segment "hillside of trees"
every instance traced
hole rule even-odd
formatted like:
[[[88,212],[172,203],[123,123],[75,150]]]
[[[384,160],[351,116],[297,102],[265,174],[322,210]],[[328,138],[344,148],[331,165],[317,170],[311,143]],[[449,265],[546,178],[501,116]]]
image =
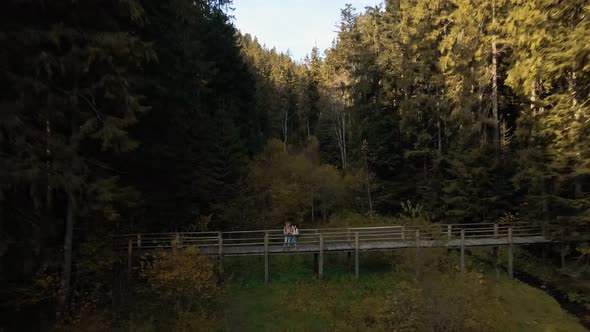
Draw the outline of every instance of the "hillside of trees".
[[[489,0],[387,0],[381,5],[357,10],[348,4],[342,9],[337,38],[329,50],[312,49],[305,61],[295,62],[290,56],[260,44],[256,37],[236,30],[232,23],[231,0],[51,0],[6,0],[0,6],[0,110],[0,328],[17,331],[24,322],[36,331],[75,321],[81,311],[108,305],[124,306],[123,289],[110,239],[120,233],[278,228],[287,220],[305,227],[324,223],[346,212],[367,217],[394,216],[404,211],[402,202],[418,203],[429,222],[470,223],[515,220],[581,225],[590,224],[590,4],[584,0]]]

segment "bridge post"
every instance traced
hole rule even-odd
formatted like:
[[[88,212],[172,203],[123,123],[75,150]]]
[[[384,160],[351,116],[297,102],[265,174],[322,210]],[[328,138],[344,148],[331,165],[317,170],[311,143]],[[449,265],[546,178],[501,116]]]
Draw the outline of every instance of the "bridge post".
[[[508,250],[508,273],[510,278],[513,278],[513,234],[512,227],[508,227],[508,243],[509,241]]]
[[[446,248],[447,257],[449,257],[452,250],[450,246],[450,242],[452,239],[452,225],[450,224],[448,225],[447,226],[447,243]]]
[[[137,245],[138,249],[141,249],[142,243],[141,244],[142,239],[141,234],[137,234]]]
[[[132,262],[133,255],[132,257],[133,246],[133,242],[132,238],[129,238],[128,240],[127,263],[127,279],[131,281],[132,265],[133,260]]]
[[[176,233],[175,235],[175,239],[173,240],[172,245],[173,253],[176,254],[177,252],[177,250],[180,246],[180,237],[179,233]]]
[[[496,279],[499,280],[500,272],[500,259],[499,246],[494,246],[493,249],[493,255],[495,271]],[[499,236],[499,225],[496,223],[494,223],[494,239],[497,239]]]
[[[354,244],[355,252],[355,278],[359,279],[360,265],[359,258],[360,260],[359,253],[359,233],[357,232],[355,232],[355,246]]]
[[[223,274],[223,242],[222,233],[220,232],[218,232],[218,268],[220,279]]]
[[[461,244],[460,251],[460,268],[462,273],[466,272],[465,271],[465,230],[463,229],[461,229],[461,241],[460,246]]]
[[[415,235],[415,267],[416,279],[418,278],[419,274],[419,257],[420,237],[420,231],[418,230],[416,230]]]
[[[264,281],[265,285],[268,284],[269,280],[269,234],[270,233],[266,232],[264,238]]]
[[[319,279],[322,279],[323,277],[323,267],[324,257],[323,253],[324,249],[324,239],[323,234],[320,233],[319,236],[319,254],[318,271],[318,275]]]
[[[351,265],[351,256],[352,254],[349,250],[347,253],[347,268],[350,269]],[[350,228],[347,228],[347,240],[350,245],[351,242],[351,235]]]

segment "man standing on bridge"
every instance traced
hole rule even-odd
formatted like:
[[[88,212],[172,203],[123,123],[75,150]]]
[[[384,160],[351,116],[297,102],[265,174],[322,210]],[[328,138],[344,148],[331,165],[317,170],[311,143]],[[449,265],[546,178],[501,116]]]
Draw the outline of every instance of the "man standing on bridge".
[[[284,228],[283,227],[284,241],[284,248],[286,248],[290,246],[291,240],[291,236],[292,230],[290,222],[286,222]]]

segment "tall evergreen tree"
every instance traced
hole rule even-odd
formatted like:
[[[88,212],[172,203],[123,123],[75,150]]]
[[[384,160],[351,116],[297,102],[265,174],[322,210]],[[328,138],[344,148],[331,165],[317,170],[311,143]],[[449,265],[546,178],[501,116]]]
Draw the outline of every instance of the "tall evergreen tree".
[[[141,64],[155,58],[150,46],[135,36],[143,21],[142,7],[137,1],[93,1],[82,3],[58,1],[43,5],[35,2],[7,2],[3,4],[1,37],[3,66],[0,74],[9,87],[1,96],[3,111],[8,121],[2,122],[3,150],[12,184],[2,196],[13,207],[8,218],[33,227],[17,227],[9,231],[10,236],[22,236],[39,242],[43,249],[54,249],[49,255],[44,250],[41,267],[50,265],[58,251],[54,242],[62,240],[60,309],[65,310],[71,294],[73,255],[80,238],[74,234],[74,227],[83,225],[76,220],[84,215],[84,227],[91,230],[102,217],[112,222],[120,219],[121,213],[115,206],[123,208],[134,199],[131,192],[117,181],[116,173],[109,165],[114,158],[137,147],[137,142],[129,137],[127,129],[137,121],[137,115],[145,109],[131,77]],[[20,271],[29,277],[33,271]],[[122,202],[113,202],[114,197],[121,198]],[[22,233],[27,228],[36,231]]]

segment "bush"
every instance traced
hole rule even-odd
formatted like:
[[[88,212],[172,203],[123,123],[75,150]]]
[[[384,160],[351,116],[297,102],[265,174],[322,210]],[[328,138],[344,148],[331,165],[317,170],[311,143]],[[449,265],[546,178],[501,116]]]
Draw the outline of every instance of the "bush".
[[[206,306],[219,295],[221,289],[218,284],[217,272],[211,259],[200,255],[197,249],[193,248],[188,248],[174,253],[160,252],[153,261],[143,261],[141,266],[142,276],[146,278],[148,289],[151,292],[161,300],[174,306],[178,314],[183,314],[189,312],[196,307],[202,308]]]

